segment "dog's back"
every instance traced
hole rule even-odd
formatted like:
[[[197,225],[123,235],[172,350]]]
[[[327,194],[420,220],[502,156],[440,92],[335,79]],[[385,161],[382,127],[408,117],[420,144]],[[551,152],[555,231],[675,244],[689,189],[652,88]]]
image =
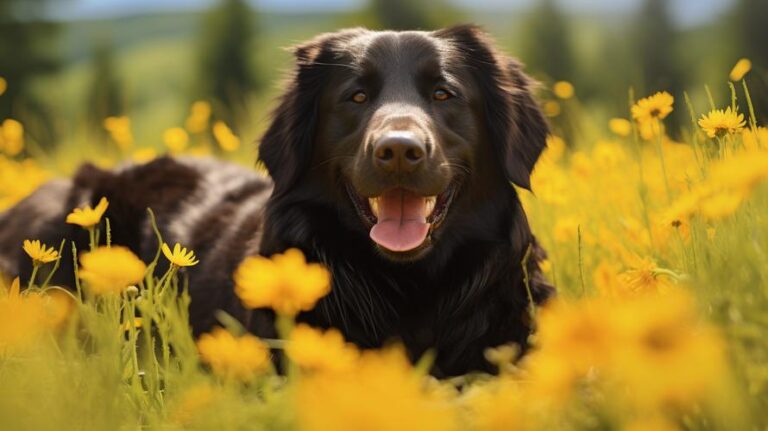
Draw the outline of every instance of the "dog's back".
[[[127,246],[145,261],[150,262],[159,248],[147,209],[152,208],[164,241],[171,244],[178,242],[194,250],[201,259],[201,264],[190,269],[190,291],[195,299],[190,311],[196,332],[208,329],[214,322],[213,311],[220,308],[237,315],[243,311],[231,293],[231,273],[243,257],[257,253],[265,204],[271,191],[271,183],[268,178],[248,169],[229,163],[207,159],[180,158],[174,159],[164,157],[145,164],[131,164],[109,171],[88,164],[81,167],[71,180],[54,180],[45,184],[15,206],[0,215],[0,272],[10,276],[29,277],[32,265],[21,248],[24,239],[38,239],[50,246],[58,247],[62,240],[66,240],[60,268],[52,282],[60,285],[73,286],[72,241],[80,252],[88,247],[87,233],[78,226],[65,224],[66,215],[75,208],[95,204],[104,196],[110,203],[104,217],[110,220],[112,243]]]
[[[8,275],[18,275],[23,252],[21,246],[24,239],[37,239],[66,209],[66,201],[61,197],[69,195],[72,188],[72,181],[60,179],[51,181],[45,184],[15,206],[0,214],[0,273]]]

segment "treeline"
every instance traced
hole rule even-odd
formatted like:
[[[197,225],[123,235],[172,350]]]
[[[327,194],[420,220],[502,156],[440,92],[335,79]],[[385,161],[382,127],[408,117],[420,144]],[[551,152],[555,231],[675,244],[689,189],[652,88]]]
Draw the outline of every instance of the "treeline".
[[[638,95],[665,89],[679,98],[692,82],[700,86],[704,66],[713,69],[713,57],[717,57],[718,67],[728,67],[742,56],[753,61],[753,71],[748,78],[758,113],[768,117],[768,24],[768,0],[735,0],[725,17],[698,30],[681,29],[674,23],[667,0],[644,0],[632,17],[622,18],[622,25],[600,25],[600,57],[585,59],[581,53],[579,29],[557,0],[537,0],[519,24],[494,33],[501,41],[514,38],[519,47],[514,53],[522,59],[531,73],[547,85],[562,80],[573,82],[580,100],[587,103],[604,104],[610,111],[626,107],[628,87],[632,86]],[[219,0],[200,17],[195,35],[195,64],[179,65],[193,70],[194,78],[186,96],[189,102],[203,99],[211,103],[217,116],[234,126],[249,115],[249,103],[267,84],[262,68],[283,66],[272,64],[254,68],[254,45],[264,37],[257,12],[247,0]],[[0,75],[8,83],[5,93],[0,99],[0,118],[19,118],[36,132],[40,142],[55,142],[51,118],[46,110],[45,95],[35,94],[32,83],[36,78],[57,73],[68,60],[56,54],[56,41],[67,24],[49,20],[48,8],[54,3],[73,0],[0,0]],[[338,15],[337,26],[361,25],[373,28],[408,29],[431,29],[472,20],[472,15],[445,0],[370,0],[362,10]],[[92,37],[90,83],[87,87],[86,109],[89,122],[95,130],[102,130],[103,118],[128,114],[123,78],[116,66],[116,47],[107,33]],[[717,44],[704,46],[691,31],[718,33]],[[689,121],[681,108],[672,122]]]

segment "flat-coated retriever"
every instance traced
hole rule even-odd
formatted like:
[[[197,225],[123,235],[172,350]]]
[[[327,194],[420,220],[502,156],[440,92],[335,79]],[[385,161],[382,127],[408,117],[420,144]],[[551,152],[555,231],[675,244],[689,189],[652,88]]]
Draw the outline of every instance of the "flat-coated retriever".
[[[433,32],[378,32],[355,28],[321,35],[295,48],[296,67],[259,147],[259,156],[268,169],[273,182],[247,169],[212,160],[161,158],[144,165],[130,165],[110,172],[85,164],[72,180],[52,181],[0,217],[0,268],[11,274],[28,274],[31,268],[20,247],[24,238],[38,238],[51,245],[65,238],[77,241],[84,250],[88,239],[79,227],[64,224],[65,215],[75,207],[108,197],[113,242],[126,245],[147,261],[158,249],[145,209],[152,207],[168,243],[179,242],[197,252],[202,264],[189,269],[192,327],[197,334],[216,325],[215,310],[222,309],[242,320],[256,335],[275,337],[270,310],[245,311],[233,293],[232,272],[245,256],[259,253],[268,256],[294,246],[332,270],[332,293],[299,319],[321,327],[335,326],[360,347],[375,347],[391,340],[403,341],[413,359],[434,348],[436,375],[456,375],[475,370],[494,371],[484,358],[484,349],[512,342],[525,349],[532,325],[527,311],[530,301],[543,302],[552,292],[537,267],[542,255],[531,232],[513,183],[527,189],[531,171],[545,144],[548,126],[531,94],[532,83],[517,62],[497,52],[488,36],[473,26],[461,26]],[[71,285],[72,257],[64,255],[58,283]]]

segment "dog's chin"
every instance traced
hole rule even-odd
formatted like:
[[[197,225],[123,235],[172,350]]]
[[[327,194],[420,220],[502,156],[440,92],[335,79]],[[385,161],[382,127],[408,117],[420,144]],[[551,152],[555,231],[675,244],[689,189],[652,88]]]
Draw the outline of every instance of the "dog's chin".
[[[363,197],[352,184],[347,183],[347,192],[363,226],[369,233],[369,237],[379,254],[389,260],[397,262],[407,262],[424,258],[434,246],[434,235],[441,227],[449,212],[455,193],[458,187],[453,183],[437,195],[425,196],[419,192],[397,187],[390,188],[370,197]]]

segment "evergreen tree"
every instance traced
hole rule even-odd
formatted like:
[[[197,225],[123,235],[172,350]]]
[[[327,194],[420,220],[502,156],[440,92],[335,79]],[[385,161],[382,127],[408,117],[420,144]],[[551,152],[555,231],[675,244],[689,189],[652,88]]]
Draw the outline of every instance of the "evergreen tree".
[[[91,84],[88,99],[88,121],[95,130],[103,130],[103,120],[110,116],[116,116],[124,114],[124,107],[120,87],[120,82],[115,71],[113,47],[110,42],[101,37],[101,41],[96,45],[93,51]]]
[[[407,0],[372,0],[369,7],[371,12],[376,18],[382,28],[392,30],[430,30],[436,28],[437,24],[430,16],[428,12],[428,6],[423,1]]]
[[[254,12],[244,0],[220,0],[219,4],[210,11],[204,19],[204,27],[202,33],[200,60],[199,81],[196,87],[200,92],[196,98],[211,99],[218,105],[216,112],[230,123],[234,123],[237,117],[245,112],[248,99],[258,88],[259,82],[251,67],[251,62],[255,30],[255,19]]]
[[[535,74],[552,81],[563,80],[573,81],[574,77],[574,64],[569,32],[567,21],[555,0],[539,0],[524,28],[524,39],[521,55],[528,68]]]
[[[642,77],[642,94],[665,90],[677,96],[676,91],[679,87],[679,82],[675,68],[675,55],[674,50],[676,35],[665,0],[645,0],[637,20],[635,28],[635,48],[639,58]]]
[[[735,51],[737,57],[747,57],[753,62],[753,70],[746,78],[755,107],[756,115],[759,120],[768,121],[768,1],[762,0],[738,0],[735,6],[734,35],[735,33],[737,45]],[[742,103],[744,112],[747,106]],[[734,63],[738,58],[732,58]]]
[[[683,93],[682,80],[676,62],[677,33],[668,9],[668,2],[664,0],[644,0],[634,28],[635,49],[638,57],[642,82],[637,89],[637,96],[641,97],[660,91],[667,91],[675,97],[677,108],[669,120],[669,132],[676,132],[682,119],[687,118],[686,109],[683,109]]]
[[[39,15],[47,2],[43,0],[0,0],[0,75],[8,82],[8,88],[0,99],[0,119],[11,117],[32,116],[38,117],[36,123],[46,124],[41,120],[45,115],[45,111],[40,101],[34,99],[31,89],[31,82],[38,76],[56,71],[60,63],[51,42],[59,27],[59,25],[39,19]]]

